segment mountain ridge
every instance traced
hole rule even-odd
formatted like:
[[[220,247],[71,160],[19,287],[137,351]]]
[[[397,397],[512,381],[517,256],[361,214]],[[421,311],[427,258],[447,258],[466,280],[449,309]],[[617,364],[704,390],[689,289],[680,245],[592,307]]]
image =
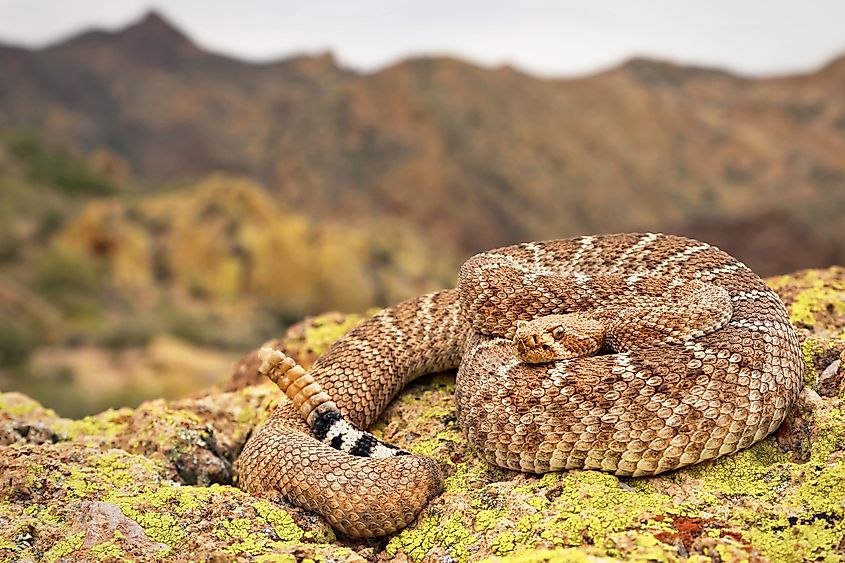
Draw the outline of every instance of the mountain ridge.
[[[87,36],[105,38],[132,35],[148,39],[168,35],[178,43],[188,44],[206,53],[251,66],[269,66],[292,59],[328,56],[336,58],[330,50],[311,54],[302,53],[275,56],[254,60],[198,44],[182,27],[172,21],[161,11],[151,7],[135,20],[120,26],[106,28],[97,26],[70,33],[41,47],[32,48],[19,45],[13,41],[0,39],[0,49],[6,47],[31,52],[38,52],[61,47]],[[651,64],[697,72],[712,73],[748,80],[763,80],[817,74],[833,66],[845,65],[845,54],[838,55],[805,72],[773,72],[753,76],[721,65],[687,62],[674,59],[635,54],[603,69],[570,76],[560,75],[538,75],[509,62],[487,65],[457,55],[417,55],[386,63],[370,71],[346,70],[362,76],[377,74],[388,68],[407,61],[434,59],[451,59],[463,61],[470,65],[489,70],[507,69],[542,80],[557,81],[579,80],[611,72],[624,70],[632,65]]]
[[[11,78],[0,89],[0,128],[37,128],[53,143],[84,152],[107,150],[127,162],[141,186],[190,182],[213,170],[256,177],[278,199],[318,220],[328,218],[367,223],[386,217],[406,221],[430,235],[433,244],[444,245],[464,254],[521,240],[570,236],[590,232],[649,230],[716,235],[715,242],[767,273],[825,264],[832,255],[845,262],[845,251],[834,235],[845,207],[845,106],[839,94],[845,86],[845,57],[838,57],[814,73],[758,79],[723,70],[636,58],[612,69],[580,78],[546,79],[506,66],[487,68],[453,57],[425,57],[400,61],[369,74],[343,68],[330,53],[251,63],[205,50],[154,11],[139,22],[116,31],[84,34],[38,51],[0,52],[0,72]],[[743,241],[718,238],[720,233],[770,217],[789,217],[778,237],[788,242],[803,228],[825,248],[814,258],[793,241],[787,251],[760,257],[743,255]],[[795,255],[807,262],[783,264],[783,255]]]

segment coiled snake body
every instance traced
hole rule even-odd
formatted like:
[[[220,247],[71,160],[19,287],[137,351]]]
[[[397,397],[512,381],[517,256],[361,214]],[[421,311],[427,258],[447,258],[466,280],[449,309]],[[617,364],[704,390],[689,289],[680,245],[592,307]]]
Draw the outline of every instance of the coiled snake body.
[[[778,427],[799,391],[803,369],[798,341],[781,300],[748,268],[717,248],[691,239],[657,234],[622,234],[522,244],[479,254],[462,265],[458,288],[420,296],[380,312],[340,339],[307,373],[278,352],[266,356],[265,368],[294,401],[281,404],[249,440],[238,462],[240,485],[250,491],[277,490],[294,503],[322,514],[340,531],[355,536],[381,536],[407,525],[442,486],[440,472],[434,460],[396,450],[355,429],[368,427],[406,383],[423,374],[459,367],[456,390],[459,423],[473,448],[493,465],[534,473],[566,469],[596,469],[626,476],[655,474],[737,451],[764,437]],[[559,341],[571,340],[570,352],[554,352]]]

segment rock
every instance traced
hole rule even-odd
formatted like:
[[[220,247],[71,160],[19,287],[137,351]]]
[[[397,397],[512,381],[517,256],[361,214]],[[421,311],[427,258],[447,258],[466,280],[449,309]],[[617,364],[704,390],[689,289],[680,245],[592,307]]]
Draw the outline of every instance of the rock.
[[[843,389],[843,370],[840,369],[842,364],[841,358],[845,355],[845,351],[840,353],[840,357],[833,361],[824,370],[818,379],[818,384],[819,392],[825,396],[834,397],[842,393]]]
[[[39,403],[22,394],[12,392],[0,394],[0,445],[8,445],[16,443],[42,443],[55,442],[60,439],[51,429],[48,422],[53,421],[58,417],[52,410],[43,408]]]
[[[827,337],[834,337],[842,334],[842,329],[845,324],[845,267],[834,267],[826,269],[813,269],[800,271],[793,274],[774,277],[767,280],[772,289],[777,292],[789,310],[791,322],[798,328],[807,327],[815,334]]]
[[[336,312],[331,312],[306,319],[291,326],[282,338],[270,340],[262,345],[276,348],[293,358],[306,369],[310,368],[319,356],[323,354],[333,342],[362,322],[368,315],[344,314]],[[228,392],[264,382],[265,378],[257,371],[260,364],[256,349],[241,358],[235,365],[224,387]]]
[[[799,406],[811,410],[818,408],[824,404],[821,396],[812,389],[808,387],[804,387],[798,396]]]
[[[737,454],[657,477],[632,479],[587,470],[532,476],[492,467],[473,454],[456,423],[453,374],[434,374],[411,385],[388,408],[372,429],[376,435],[406,449],[436,458],[446,476],[445,488],[412,525],[389,538],[367,541],[338,537],[323,519],[270,496],[254,498],[234,487],[232,467],[249,434],[281,398],[272,384],[247,385],[242,373],[229,389],[179,401],[150,401],[135,409],[112,410],[78,420],[67,420],[18,393],[0,395],[0,560],[116,560],[301,561],[305,560],[422,562],[519,561],[835,561],[845,554],[845,416],[841,397],[844,319],[824,307],[809,307],[802,293],[811,279],[814,295],[836,293],[837,269],[778,278],[771,283],[785,296],[794,322],[799,325],[807,372],[807,386],[778,433]],[[306,358],[325,349],[328,327],[334,338],[349,328],[342,317],[331,316],[321,325],[310,320],[279,340]]]
[[[137,523],[124,515],[119,506],[112,503],[100,501],[82,502],[77,524],[85,533],[82,548],[89,549],[99,545],[101,553],[116,551],[115,555],[124,552],[129,552],[137,556],[147,553],[166,553],[169,548],[165,543],[151,542],[142,527]],[[111,548],[103,549],[104,544],[114,544],[114,540],[121,540],[125,546],[118,551]]]
[[[46,445],[14,445],[5,447],[0,456],[0,472],[4,476],[0,494],[0,556],[48,561],[67,560],[98,560],[106,557],[150,561],[169,559],[194,559],[199,554],[234,558],[260,554],[288,554],[305,548],[321,555],[346,560],[349,551],[330,545],[335,536],[327,525],[300,510],[248,495],[230,485],[190,486],[170,481],[167,467],[148,458],[123,451],[64,442]],[[29,533],[35,542],[23,548],[13,539]]]

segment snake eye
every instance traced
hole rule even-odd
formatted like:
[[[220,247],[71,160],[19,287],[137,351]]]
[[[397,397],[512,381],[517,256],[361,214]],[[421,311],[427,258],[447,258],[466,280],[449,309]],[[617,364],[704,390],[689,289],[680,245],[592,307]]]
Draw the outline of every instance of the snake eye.
[[[564,334],[564,329],[560,326],[557,327],[552,330],[552,335],[555,340],[558,340],[562,338]]]

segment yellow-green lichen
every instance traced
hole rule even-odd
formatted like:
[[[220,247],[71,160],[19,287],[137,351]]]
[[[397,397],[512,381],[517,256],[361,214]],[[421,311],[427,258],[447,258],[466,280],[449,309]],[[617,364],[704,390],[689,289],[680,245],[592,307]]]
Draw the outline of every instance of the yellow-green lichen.
[[[268,551],[272,546],[272,540],[265,535],[258,533],[252,531],[252,523],[250,519],[244,518],[238,518],[229,520],[223,520],[219,523],[220,527],[214,533],[219,539],[230,542],[224,551],[236,555],[244,554],[253,555],[257,555]]]
[[[845,451],[845,413],[840,409],[832,409],[822,413],[817,413],[814,417],[813,423],[815,436],[811,448],[811,461],[826,463],[831,455],[837,452]]]
[[[157,400],[146,403],[137,410],[144,412],[148,415],[149,425],[149,430],[154,430],[162,425],[178,428],[193,428],[197,427],[204,428],[205,422],[197,413],[184,409],[173,409],[163,400]]]
[[[70,467],[63,486],[71,496],[79,498],[88,498],[95,497],[107,491],[119,491],[137,486],[139,476],[150,477],[156,483],[158,479],[156,464],[144,456],[131,455],[119,450],[114,451],[89,456],[84,467]]]
[[[476,531],[486,531],[496,526],[506,515],[506,511],[503,509],[480,509],[475,514],[475,518],[474,527]]]
[[[768,479],[765,475],[757,475],[758,484],[743,483],[749,477],[737,479],[738,483],[726,488],[722,493],[731,496],[736,494],[751,495],[743,504],[732,508],[730,517],[745,540],[773,561],[793,562],[806,561],[841,561],[836,551],[845,537],[845,490],[841,487],[845,479],[845,460],[827,461],[828,455],[817,456],[804,464],[784,463],[777,468],[777,479]],[[772,487],[769,494],[764,493],[766,485]]]
[[[0,550],[8,550],[17,551],[17,545],[10,539],[4,537],[0,537]]]
[[[279,540],[283,542],[292,542],[302,540],[305,533],[294,521],[290,514],[282,509],[274,507],[267,501],[259,501],[252,505],[259,516],[272,526]],[[328,538],[321,538],[327,542],[333,540]]]
[[[494,554],[501,555],[508,555],[514,553],[521,553],[527,550],[534,550],[539,540],[539,533],[543,526],[537,526],[544,516],[538,512],[521,517],[514,529],[505,531],[495,537],[490,547]]]
[[[166,511],[173,504],[174,511],[187,510],[192,501],[185,496],[187,487],[160,485],[156,464],[147,458],[115,450],[106,453],[90,455],[84,468],[71,467],[65,487],[71,495],[83,498],[98,498],[117,505],[124,515],[138,523],[145,531],[150,540],[172,547],[185,538],[187,534],[173,515]],[[209,489],[191,491],[201,496],[211,494]]]
[[[45,471],[43,467],[33,465],[26,468],[25,486],[30,490],[35,490],[43,487],[43,481],[42,481]]]
[[[533,513],[535,514],[530,514],[523,517],[517,522],[516,529],[519,533],[525,534],[529,532],[538,524],[542,517],[541,513]]]
[[[816,359],[830,349],[835,345],[834,341],[829,339],[812,336],[801,342],[802,357],[805,368],[804,377],[803,381],[805,386],[815,387],[818,379],[818,375],[816,367]]]
[[[541,511],[546,509],[550,504],[549,500],[544,497],[540,496],[536,496],[526,500],[527,504],[536,510]]]
[[[549,482],[556,482],[552,494],[556,495],[549,509],[554,515],[551,519],[542,521],[538,526],[539,536],[556,547],[577,546],[586,541],[604,549],[611,549],[614,544],[609,538],[611,534],[627,530],[643,530],[645,525],[652,529],[664,529],[666,525],[649,519],[654,515],[665,513],[672,506],[671,497],[656,493],[647,494],[621,488],[618,478],[611,475],[594,471],[568,472],[554,481],[549,477]]]
[[[434,419],[438,420],[446,418],[454,418],[456,415],[456,408],[453,406],[433,405],[418,415],[418,420]]]
[[[112,491],[104,499],[117,505],[124,515],[138,523],[152,541],[168,545],[171,548],[186,538],[186,533],[179,521],[174,515],[181,517],[193,510],[200,508],[201,504],[213,495],[220,494],[231,487],[216,485],[208,487],[169,485],[160,485],[154,488],[142,491]]]
[[[817,323],[819,314],[830,313],[837,315],[845,314],[845,283],[835,276],[825,275],[828,271],[808,270],[799,273],[772,279],[769,284],[776,289],[793,288],[797,290],[793,297],[789,310],[790,319],[793,324],[799,324],[812,327]]]
[[[802,524],[790,525],[786,516],[771,518],[761,525],[751,526],[742,533],[751,544],[772,561],[776,561],[780,563],[800,563],[806,561],[817,561],[827,563],[842,562],[841,555],[837,553],[837,548],[843,537],[842,531],[833,529],[817,523],[809,525]]]
[[[171,549],[177,544],[186,538],[186,533],[177,520],[171,514],[151,513],[142,513],[133,510],[125,505],[120,508],[125,515],[135,521],[145,530],[146,534],[152,541],[164,544]]]
[[[787,499],[791,504],[812,514],[834,519],[836,527],[845,534],[845,489],[842,485],[845,481],[845,461],[841,458],[831,464],[823,464],[812,462],[803,465],[797,468],[795,479],[800,485],[795,493]]]
[[[489,465],[486,461],[479,459],[473,459],[473,460],[461,462],[454,464],[455,473],[444,480],[444,489],[446,493],[472,492],[481,490],[491,481],[499,481],[503,479],[505,474],[500,468]]]
[[[449,429],[438,433],[434,437],[424,440],[420,440],[409,446],[412,453],[432,457],[443,444],[448,442],[453,443],[460,443],[464,440],[459,431],[453,429]]]
[[[226,486],[215,485],[210,487],[203,487],[172,485],[164,485],[142,492],[126,493],[118,491],[110,494],[106,499],[119,505],[127,505],[130,510],[140,509],[147,510],[154,509],[159,510],[163,509],[172,510],[177,516],[182,516],[192,510],[199,508],[201,503],[212,495],[221,492]]]
[[[721,561],[730,562],[742,562],[749,561],[750,559],[748,552],[743,549],[743,547],[736,544],[720,543],[716,545],[715,549]],[[710,563],[714,559],[700,555],[696,555],[697,559],[694,562],[692,558],[688,559],[688,563],[697,563],[697,561]]]
[[[109,452],[90,456],[86,466],[91,468],[115,487],[125,487],[133,484],[137,485],[136,479],[139,473],[143,475],[157,477],[162,468],[150,459],[144,456],[129,454],[121,450],[113,450]]]
[[[123,550],[116,541],[107,541],[92,547],[91,552],[96,556],[98,560],[105,561],[105,560],[112,561],[122,561],[127,560],[123,557],[124,553]]]
[[[788,480],[788,476],[781,466],[789,461],[789,456],[779,451],[777,443],[773,437],[769,437],[751,447],[728,456],[724,456],[712,461],[695,465],[684,470],[682,477],[692,477],[700,479],[708,491],[728,495],[748,495],[762,498],[775,497]]]
[[[332,344],[342,336],[354,328],[364,320],[364,316],[353,314],[349,314],[342,317],[330,315],[315,318],[305,327],[304,334],[304,338],[305,344],[311,353],[318,357],[323,354]]]
[[[69,440],[77,440],[87,437],[92,437],[100,439],[112,439],[126,430],[127,426],[125,420],[133,413],[132,409],[125,408],[118,410],[108,410],[99,414],[85,417],[79,420],[63,420],[56,424],[55,430]]]
[[[266,555],[261,555],[255,558],[256,563],[297,563],[297,560],[295,556],[288,554],[264,554]]]
[[[78,498],[93,497],[99,492],[105,490],[106,486],[102,483],[94,481],[89,479],[87,473],[81,469],[74,467],[70,469],[70,474],[65,484],[65,488],[71,497]]]
[[[259,518],[234,518],[220,522],[214,533],[217,538],[224,541],[228,544],[224,551],[234,555],[248,555],[253,556],[264,555],[268,552],[299,544],[303,539],[323,543],[331,543],[335,538],[329,531],[327,535],[316,535],[312,532],[305,532],[294,521],[290,514],[281,508],[275,507],[267,501],[262,500],[252,503],[252,507],[256,512]],[[268,528],[268,524],[272,529],[272,534]]]
[[[513,552],[516,548],[517,543],[516,536],[513,532],[507,531],[497,536],[493,541],[491,545],[491,549],[494,554],[501,555],[507,555]]]
[[[63,523],[63,520],[53,513],[55,507],[33,504],[24,508],[24,514],[32,517],[37,520],[42,524],[46,524],[59,525]]]
[[[214,536],[226,542],[223,550],[234,555],[256,556],[304,541],[329,543],[335,539],[331,533],[310,532],[306,534],[293,520],[287,512],[266,501],[255,501],[234,487],[219,485],[206,487],[177,485],[161,479],[162,469],[150,459],[118,450],[103,452],[89,450],[74,460],[79,464],[58,466],[54,469],[44,471],[33,479],[65,492],[68,498],[103,501],[116,505],[125,516],[139,524],[150,541],[168,546],[156,553],[156,557],[170,557],[187,540],[190,523],[214,506],[218,497],[242,498],[254,512],[244,516],[215,521]],[[120,557],[121,542],[116,540],[102,543],[92,549],[92,556],[112,560]],[[54,553],[60,553],[61,546]]]
[[[393,558],[400,550],[416,563],[422,561],[433,547],[438,546],[453,559],[459,562],[467,561],[468,554],[467,547],[477,540],[462,523],[462,515],[456,512],[452,514],[445,520],[434,515],[428,515],[413,529],[406,528],[390,540],[385,548],[385,552],[389,558]]]
[[[6,413],[13,417],[28,417],[34,419],[41,417],[48,418],[57,418],[55,411],[46,408],[36,401],[23,394],[14,392],[0,393],[0,412]]]
[[[84,541],[85,534],[83,531],[69,536],[54,545],[43,556],[45,562],[51,563],[55,562],[81,549]]]
[[[525,551],[510,555],[503,558],[498,557],[482,560],[482,563],[493,562],[532,563],[594,563],[607,562],[607,559],[598,559],[589,555],[580,549],[570,548],[559,548],[557,549],[542,549]]]
[[[329,526],[318,531],[305,531],[302,536],[301,541],[310,543],[321,544],[329,544],[335,542],[337,538],[334,534],[334,532]]]

